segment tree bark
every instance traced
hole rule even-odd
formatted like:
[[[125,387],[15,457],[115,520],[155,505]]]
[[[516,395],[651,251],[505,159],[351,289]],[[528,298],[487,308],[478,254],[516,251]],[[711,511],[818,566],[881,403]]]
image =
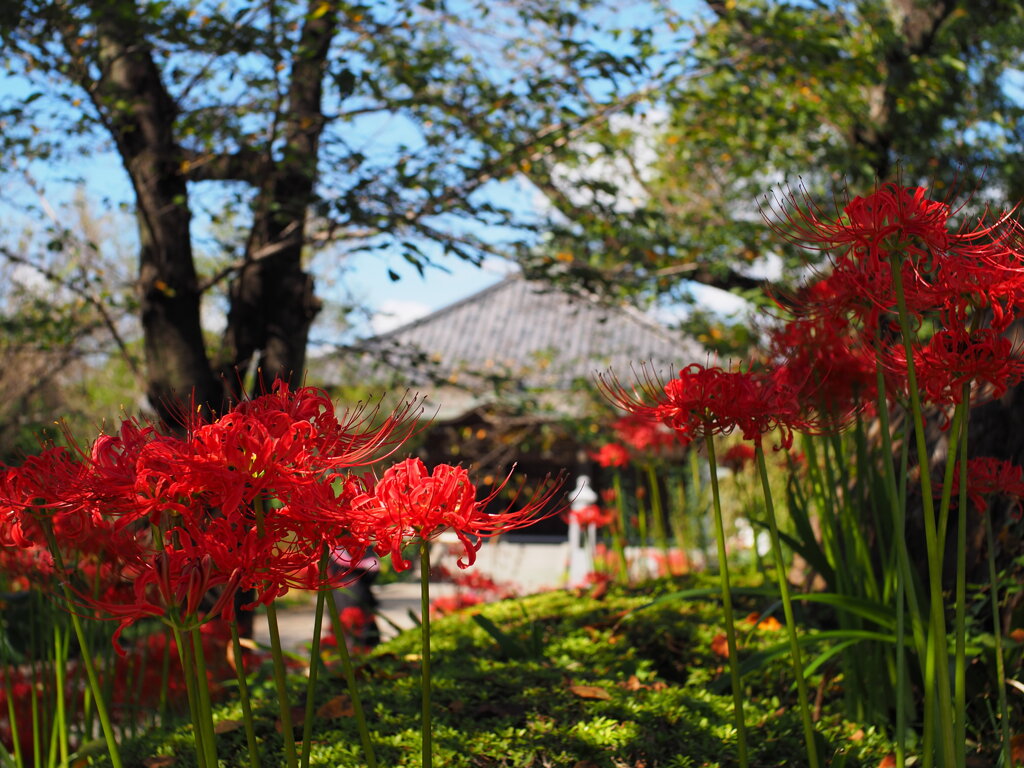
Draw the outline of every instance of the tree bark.
[[[234,388],[233,396],[242,397],[247,372],[258,354],[256,379],[252,386],[257,393],[277,378],[298,386],[303,381],[309,329],[321,306],[314,293],[313,277],[302,268],[307,212],[314,202],[319,143],[325,120],[322,105],[322,85],[330,44],[337,30],[337,4],[331,4],[325,13],[321,0],[311,0],[293,59],[286,113],[283,117],[283,144],[281,160],[268,165],[269,171],[254,204],[254,228],[246,251],[246,262],[229,287],[231,305],[225,337],[226,360],[223,366],[224,377]]]
[[[181,407],[191,399],[206,408],[219,409],[224,393],[209,364],[200,323],[200,296],[191,247],[188,190],[182,170],[182,159],[172,131],[178,108],[165,89],[142,30],[134,2],[99,4],[95,19],[98,36],[99,79],[90,88],[94,103],[113,137],[135,190],[140,243],[138,289],[144,338],[149,401],[167,423],[181,423]]]

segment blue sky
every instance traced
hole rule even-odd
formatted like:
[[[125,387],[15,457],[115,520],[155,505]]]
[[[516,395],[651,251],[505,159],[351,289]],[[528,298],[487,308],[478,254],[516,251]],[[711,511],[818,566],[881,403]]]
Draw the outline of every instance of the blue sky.
[[[312,266],[317,275],[318,294],[337,304],[355,302],[368,308],[369,312],[351,315],[359,335],[379,331],[453,303],[498,281],[509,269],[508,265],[491,259],[480,268],[453,258],[438,258],[438,267],[428,268],[422,277],[398,255],[375,253],[347,254],[340,263],[336,254],[317,255]],[[107,139],[101,137],[99,145],[89,146],[90,154],[72,154],[63,165],[37,163],[17,170],[30,173],[45,191],[48,202],[58,209],[71,201],[76,186],[68,181],[69,174],[81,180],[97,212],[110,211],[126,252],[134,251],[135,232],[131,212],[133,195],[125,171]],[[35,196],[31,188],[17,181],[0,191],[0,239],[11,244],[25,228],[40,228],[40,219],[21,207]],[[357,146],[364,139],[368,148],[380,149],[385,133],[393,144],[407,143],[415,132],[402,125],[400,119],[391,118],[382,123],[380,119],[367,121],[346,137]],[[487,197],[526,212],[540,204],[538,193],[522,181],[499,185],[491,184],[486,191]],[[202,212],[204,196],[212,209],[217,208],[217,194],[197,196],[193,229],[198,250],[210,245],[209,220]],[[10,73],[0,78],[0,101],[22,101],[36,88]],[[323,338],[333,332],[330,322],[324,322],[313,328],[314,335]],[[214,325],[222,308],[210,301],[206,318]],[[503,233],[487,231],[486,236],[500,240]],[[389,278],[389,269],[402,277],[398,282]],[[195,185],[192,193],[199,191],[202,185]],[[689,2],[681,2],[683,8],[691,7]]]

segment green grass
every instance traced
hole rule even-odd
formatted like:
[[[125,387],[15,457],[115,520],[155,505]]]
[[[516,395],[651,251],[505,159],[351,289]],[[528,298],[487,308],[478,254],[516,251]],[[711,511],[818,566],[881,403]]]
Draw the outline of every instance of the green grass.
[[[541,768],[547,766],[594,768],[667,768],[734,766],[735,736],[722,658],[711,650],[712,639],[723,630],[716,603],[667,602],[643,609],[656,595],[686,586],[676,582],[655,582],[634,590],[613,589],[602,599],[559,591],[477,607],[433,623],[435,765],[451,768]],[[419,633],[409,631],[377,649],[360,667],[361,687],[381,767],[419,765]],[[799,766],[803,759],[803,740],[786,658],[753,673],[746,679],[749,696],[747,710],[752,766]],[[837,683],[822,684],[822,716],[818,724],[831,766],[876,766],[890,748],[882,737],[838,718]],[[347,767],[363,765],[353,718],[323,718],[315,721],[311,765]],[[141,766],[154,755],[174,755],[176,768],[195,765],[188,726],[174,730],[152,731],[122,747],[126,766]],[[257,685],[257,725],[264,767],[283,764],[268,671],[265,686]],[[246,765],[244,732],[240,728],[218,736],[221,766]],[[752,629],[741,621],[741,653],[747,654],[780,640],[779,633]],[[331,670],[320,688],[320,705],[345,691],[339,670]],[[472,618],[474,612],[486,615],[506,642],[500,644]],[[237,706],[229,702],[217,711],[218,718],[238,718]],[[303,703],[303,678],[293,679],[294,705]],[[739,619],[756,606],[741,603]],[[812,691],[821,681],[811,678]]]

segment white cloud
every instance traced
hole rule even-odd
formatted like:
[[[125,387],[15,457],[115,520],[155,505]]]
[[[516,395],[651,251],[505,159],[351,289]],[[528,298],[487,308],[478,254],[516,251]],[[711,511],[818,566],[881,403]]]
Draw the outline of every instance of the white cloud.
[[[508,259],[497,257],[486,257],[479,267],[482,272],[506,276],[518,271],[519,267],[516,263]]]
[[[29,264],[16,264],[9,275],[12,283],[29,294],[40,297],[53,296],[54,286],[52,282],[48,280],[42,271]]]
[[[552,177],[574,204],[584,206],[599,202],[622,212],[635,210],[646,203],[648,196],[645,184],[651,174],[659,149],[659,136],[668,121],[668,115],[664,110],[652,109],[641,115],[614,114],[609,122],[611,130],[632,133],[632,144],[626,148],[625,154],[609,155],[603,147],[593,142],[577,142],[575,147],[582,155],[590,158],[590,162],[574,167],[558,164],[552,171]],[[595,193],[584,185],[587,181],[610,182],[618,188],[614,197],[604,192]],[[553,213],[554,209],[547,197],[538,190],[534,197],[534,208],[547,213]]]
[[[423,302],[407,300],[386,299],[382,302],[377,310],[371,318],[370,324],[374,334],[381,334],[424,316],[431,311],[431,307]]]

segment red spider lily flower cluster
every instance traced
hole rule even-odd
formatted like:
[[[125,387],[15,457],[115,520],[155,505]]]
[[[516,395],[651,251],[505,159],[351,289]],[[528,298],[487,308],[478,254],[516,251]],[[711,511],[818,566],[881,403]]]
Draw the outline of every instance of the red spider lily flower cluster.
[[[718,462],[723,466],[735,472],[741,471],[754,463],[755,457],[755,451],[753,447],[746,443],[736,443],[724,452]]]
[[[312,388],[292,390],[282,383],[269,394],[239,404],[215,422],[194,421],[182,438],[164,433],[127,419],[116,434],[99,436],[88,451],[52,448],[0,473],[0,543],[25,548],[57,544],[69,572],[80,578],[81,552],[98,551],[110,573],[109,586],[72,582],[79,602],[121,622],[118,632],[141,617],[159,617],[183,627],[221,617],[232,620],[237,591],[254,589],[258,601],[268,602],[292,586],[319,588],[340,583],[348,574],[319,575],[318,564],[325,548],[361,552],[373,543],[352,533],[351,501],[367,489],[366,481],[350,473],[353,468],[379,461],[396,449],[415,428],[416,404],[410,401],[382,418],[372,408],[338,413],[325,393]]]
[[[630,459],[629,451],[622,444],[616,443],[606,443],[600,447],[597,451],[590,453],[591,458],[604,468],[628,466]]]
[[[1024,364],[1004,332],[1024,304],[1024,259],[1019,226],[1006,214],[993,217],[987,213],[954,229],[953,222],[960,213],[944,202],[929,200],[926,189],[885,184],[866,197],[857,197],[839,213],[827,215],[807,201],[791,194],[768,220],[789,241],[830,254],[831,273],[804,290],[795,309],[797,320],[776,332],[775,350],[798,350],[785,358],[819,380],[830,397],[871,398],[873,391],[872,375],[876,360],[881,364],[890,394],[907,396],[907,356],[896,323],[898,307],[894,268],[902,284],[907,314],[914,330],[913,357],[922,399],[941,408],[961,402],[965,383],[993,397],[1024,379]],[[796,344],[804,334],[818,347]],[[833,383],[856,391],[832,393]]]
[[[769,338],[769,358],[787,369],[792,380],[805,382],[800,397],[826,419],[839,426],[876,397],[875,355],[851,326],[848,316],[824,311],[797,316],[772,331]],[[819,289],[815,294],[820,298],[824,293]]]
[[[603,527],[609,525],[615,520],[616,514],[614,509],[607,508],[603,509],[598,504],[591,504],[578,509],[571,510],[565,517],[567,521],[574,521],[583,527],[593,525],[596,527]]]
[[[675,435],[661,424],[633,415],[628,415],[615,421],[612,427],[620,441],[638,453],[657,453],[668,449],[676,444]]]
[[[678,377],[663,384],[649,375],[630,390],[625,389],[613,376],[600,376],[599,385],[607,397],[617,406],[636,416],[662,423],[674,430],[681,440],[687,441],[707,435],[728,434],[739,428],[745,440],[757,440],[767,432],[778,430],[781,447],[789,448],[792,443],[794,429],[810,426],[799,400],[799,389],[787,375],[785,369],[739,371],[692,364],[680,371]]]
[[[420,459],[410,458],[396,464],[385,471],[373,489],[356,496],[352,500],[351,529],[356,535],[374,543],[380,554],[390,553],[395,570],[405,570],[412,564],[403,557],[403,551],[411,542],[431,540],[447,530],[456,534],[464,550],[457,563],[461,569],[473,564],[483,539],[530,525],[558,512],[557,508],[545,510],[555,498],[562,485],[562,478],[546,479],[524,504],[518,505],[522,487],[515,493],[503,512],[490,514],[485,509],[502,494],[508,485],[511,475],[482,499],[478,499],[478,492],[464,467],[441,464],[430,471]]]
[[[492,601],[517,596],[516,586],[511,582],[497,582],[491,577],[478,571],[467,571],[461,570],[453,572],[440,564],[433,574],[441,581],[453,584],[457,591],[466,590]],[[451,554],[458,554],[459,549],[454,549]]]
[[[507,489],[509,477],[482,500],[464,468],[442,465],[429,472],[419,459],[404,460],[384,471],[379,480],[355,471],[386,459],[413,432],[419,412],[414,400],[385,415],[365,408],[339,415],[325,393],[312,387],[294,390],[280,382],[271,393],[239,404],[215,421],[193,421],[182,438],[127,419],[116,434],[99,436],[88,451],[53,448],[0,472],[0,543],[23,552],[25,561],[48,564],[42,548],[56,544],[67,574],[83,568],[82,552],[97,552],[107,572],[99,589],[95,577],[74,586],[79,605],[120,621],[115,640],[125,627],[144,617],[156,617],[183,628],[221,618],[232,621],[238,592],[253,589],[256,601],[269,602],[292,587],[319,589],[343,585],[350,576],[343,568],[322,572],[320,565],[325,552],[345,551],[349,562],[358,563],[369,547],[392,555],[396,569],[409,567],[401,552],[410,541],[431,539],[448,529],[456,533],[464,549],[464,568],[472,563],[483,538],[533,523],[559,490],[561,479],[543,482],[524,504],[515,492],[504,513],[488,514],[485,508]]]
[[[1011,462],[989,457],[969,458],[967,471],[968,477],[967,496],[979,514],[983,514],[987,511],[990,497],[999,496],[1013,500],[1016,513],[1019,518],[1024,510],[1024,470]],[[956,500],[960,487],[960,468],[958,463],[955,470],[951,498]]]
[[[830,213],[791,193],[764,215],[772,227],[792,243],[828,254],[831,272],[802,289],[787,305],[794,319],[772,331],[769,354],[764,366],[733,369],[692,364],[666,383],[646,373],[630,388],[623,387],[613,375],[599,377],[599,386],[610,401],[633,416],[669,426],[683,441],[740,430],[745,440],[757,441],[764,432],[778,431],[781,447],[789,449],[795,431],[841,430],[856,415],[874,406],[879,369],[889,396],[908,398],[909,366],[900,320],[900,286],[905,314],[915,338],[909,340],[920,397],[940,410],[959,404],[967,390],[973,396],[998,396],[1024,379],[1024,361],[1004,332],[1024,305],[1024,250],[1020,228],[1007,214],[993,216],[986,212],[972,220],[946,202],[929,199],[927,188],[886,184]],[[969,223],[953,226],[958,217]]]

